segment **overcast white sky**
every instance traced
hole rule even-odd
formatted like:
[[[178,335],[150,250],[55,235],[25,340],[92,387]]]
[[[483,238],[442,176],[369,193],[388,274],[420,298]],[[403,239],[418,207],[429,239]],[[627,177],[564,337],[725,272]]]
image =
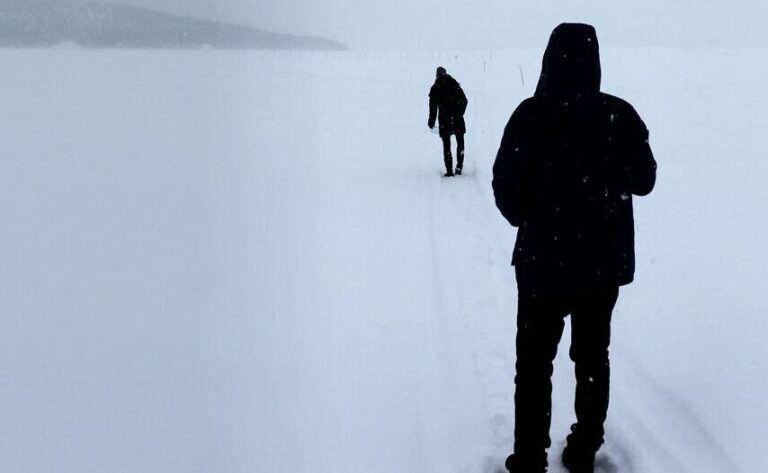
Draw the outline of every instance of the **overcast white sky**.
[[[345,42],[353,49],[390,49],[485,48],[545,43],[551,29],[561,21],[585,21],[596,25],[603,45],[617,44],[716,45],[748,44],[753,46],[768,45],[768,37],[764,23],[768,15],[768,2],[761,0],[621,0],[282,0],[102,0],[147,7],[204,18],[245,24],[279,32],[325,36]]]

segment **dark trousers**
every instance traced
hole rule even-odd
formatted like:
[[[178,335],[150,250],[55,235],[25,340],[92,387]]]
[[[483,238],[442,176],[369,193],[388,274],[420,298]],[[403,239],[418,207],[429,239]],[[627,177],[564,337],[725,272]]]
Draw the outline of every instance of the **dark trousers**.
[[[571,315],[572,335],[570,357],[575,363],[576,382],[575,409],[577,422],[571,428],[572,432],[568,439],[568,443],[595,452],[602,443],[609,398],[609,352],[611,315],[618,296],[618,286],[580,291],[547,291],[519,290],[516,348],[515,435],[515,455],[523,461],[546,466],[546,450],[551,444],[549,433],[551,418],[551,403],[553,363],[564,326],[564,316]]]
[[[444,162],[446,169],[449,173],[453,173],[452,160],[450,134],[446,134],[441,136],[443,147]],[[464,153],[464,133],[455,134],[457,145],[457,169],[463,169]]]

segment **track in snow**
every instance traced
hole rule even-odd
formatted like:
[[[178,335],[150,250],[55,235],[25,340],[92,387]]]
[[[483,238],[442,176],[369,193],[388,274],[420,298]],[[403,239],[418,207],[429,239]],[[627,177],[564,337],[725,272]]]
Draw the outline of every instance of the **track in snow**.
[[[3,51],[5,157],[0,162],[3,213],[8,223],[0,236],[3,249],[0,350],[6,384],[0,394],[0,471],[234,472],[498,473],[512,447],[515,284],[509,261],[515,235],[494,208],[489,174],[504,125],[514,107],[534,89],[529,79],[538,73],[541,50],[445,54],[359,53]],[[659,187],[650,197],[637,200],[638,279],[622,292],[614,317],[612,400],[606,444],[597,460],[601,473],[765,471],[768,464],[765,385],[756,373],[765,373],[768,249],[759,215],[768,215],[761,120],[766,97],[765,52],[757,51],[603,50],[605,88],[632,101],[649,124],[660,167]],[[443,180],[439,138],[426,131],[428,89],[438,63],[456,76],[469,95],[466,176]],[[552,472],[562,473],[557,459],[572,416],[573,374],[563,344],[554,375]]]

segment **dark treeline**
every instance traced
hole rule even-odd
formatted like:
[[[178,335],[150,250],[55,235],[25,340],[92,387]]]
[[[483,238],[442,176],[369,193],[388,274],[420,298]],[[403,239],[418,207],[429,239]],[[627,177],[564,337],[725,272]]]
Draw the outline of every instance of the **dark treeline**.
[[[217,48],[345,50],[347,45],[329,39],[273,33],[254,28],[186,17],[133,6],[107,4],[95,2],[55,2],[44,0],[0,0],[0,47],[46,47],[64,43],[75,43],[83,47],[106,48],[194,48],[206,46]]]

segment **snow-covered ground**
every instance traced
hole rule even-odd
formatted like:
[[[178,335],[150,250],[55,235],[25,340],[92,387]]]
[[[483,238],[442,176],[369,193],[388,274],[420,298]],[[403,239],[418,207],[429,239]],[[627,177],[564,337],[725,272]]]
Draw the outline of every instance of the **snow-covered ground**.
[[[514,234],[493,206],[489,171],[509,113],[534,89],[542,50],[462,52],[438,55],[404,53],[108,52],[103,51],[1,51],[0,186],[0,472],[498,473],[512,445],[515,287],[510,261]],[[598,459],[600,473],[754,472],[768,469],[768,381],[767,267],[768,164],[764,145],[768,50],[603,49],[604,89],[632,101],[648,125],[660,170],[656,192],[636,201],[638,270],[636,283],[623,289],[614,317],[612,398],[607,441]],[[439,139],[426,130],[428,91],[436,65],[443,65],[461,82],[469,97],[466,176],[442,180]],[[572,368],[566,354],[567,332],[555,368],[552,472],[562,472],[557,459],[572,415]]]

